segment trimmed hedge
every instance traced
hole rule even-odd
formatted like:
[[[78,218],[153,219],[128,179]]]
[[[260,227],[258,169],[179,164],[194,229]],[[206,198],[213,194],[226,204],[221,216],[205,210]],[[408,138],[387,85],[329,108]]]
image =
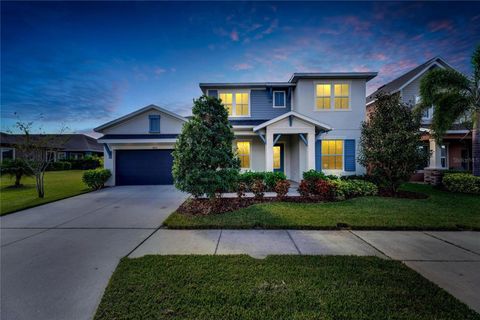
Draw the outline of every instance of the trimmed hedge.
[[[96,190],[100,189],[104,187],[104,185],[111,176],[111,174],[110,170],[106,169],[95,169],[93,170],[89,170],[85,172],[84,172],[82,180],[88,187],[94,190]]]
[[[473,176],[472,174],[466,173],[445,173],[443,179],[443,183],[447,190],[452,192],[456,192],[476,194],[480,194],[480,177]]]
[[[377,195],[378,191],[378,187],[374,184],[370,182],[363,180],[352,180],[354,179],[346,180],[337,179],[335,180],[330,180],[334,187],[335,199],[337,200],[341,200],[355,197],[366,196],[370,196]]]
[[[274,191],[276,185],[278,181],[286,180],[286,175],[282,172],[259,172],[245,171],[247,172],[240,173],[238,177],[238,182],[246,185],[248,190],[252,190],[253,183],[257,180],[262,180],[266,187],[266,191]]]
[[[48,166],[46,171],[57,171],[70,170],[72,169],[72,165],[70,162],[62,161],[59,161],[55,162],[51,162]]]
[[[334,175],[325,175],[323,172],[314,170],[315,169],[313,169],[303,172],[303,179],[307,181],[327,180],[333,179],[337,179],[338,177]]]
[[[103,166],[101,158],[95,157],[89,157],[89,158],[73,160],[73,159],[67,161],[71,164],[71,168],[74,170],[89,170],[98,168],[102,166]]]

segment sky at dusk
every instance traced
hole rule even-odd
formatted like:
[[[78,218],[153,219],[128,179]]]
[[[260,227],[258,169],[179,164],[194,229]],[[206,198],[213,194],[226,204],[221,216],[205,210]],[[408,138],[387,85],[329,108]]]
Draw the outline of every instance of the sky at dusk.
[[[432,57],[439,55],[461,72],[471,74],[470,56],[475,46],[480,43],[480,2],[416,2],[335,2],[77,2],[47,2],[1,2],[1,131],[12,127],[17,118],[41,122],[46,131],[55,132],[63,123],[73,132],[91,133],[94,127],[152,103],[187,116],[190,112],[192,99],[200,95],[199,82],[287,81],[293,72],[323,72],[376,71],[380,74],[368,84],[367,93]]]

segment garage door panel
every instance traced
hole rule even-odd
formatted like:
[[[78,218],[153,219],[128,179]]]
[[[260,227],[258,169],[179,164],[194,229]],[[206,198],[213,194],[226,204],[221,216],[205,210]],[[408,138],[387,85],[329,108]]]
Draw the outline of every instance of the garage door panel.
[[[170,149],[166,150],[116,150],[116,185],[160,185],[173,184],[172,170],[173,160],[172,154],[173,150]]]

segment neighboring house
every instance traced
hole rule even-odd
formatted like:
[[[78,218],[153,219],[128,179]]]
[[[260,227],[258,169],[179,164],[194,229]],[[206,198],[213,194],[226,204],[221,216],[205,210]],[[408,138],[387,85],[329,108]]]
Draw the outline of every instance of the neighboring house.
[[[433,106],[423,114],[422,121],[422,130],[424,133],[421,140],[425,142],[425,147],[431,151],[430,161],[424,165],[425,168],[419,168],[418,173],[412,178],[415,180],[425,180],[423,174],[425,170],[440,170],[444,169],[471,170],[472,138],[470,130],[466,126],[459,122],[454,124],[451,129],[446,132],[441,145],[436,142],[430,133],[430,127],[433,115]],[[398,94],[403,102],[409,104],[413,107],[420,102],[420,94],[419,89],[421,80],[425,75],[429,71],[436,68],[447,68],[454,69],[446,61],[439,57],[435,57],[418,66],[406,73],[379,88],[373,93],[367,97],[366,101],[367,115],[374,112],[375,102],[375,98],[379,93]]]
[[[48,151],[48,156],[52,157],[54,161],[60,161],[68,159],[83,159],[85,156],[90,155],[103,156],[103,146],[96,141],[96,139],[83,134],[40,135],[32,134],[32,139],[48,136],[52,138],[52,141],[58,141],[61,145],[54,148],[55,150]],[[0,135],[0,146],[1,150],[0,155],[0,162],[6,159],[15,159],[19,152],[17,145],[24,141],[24,135],[2,133]]]
[[[371,72],[354,72],[350,73],[294,73],[288,82],[256,83],[201,83],[200,88],[204,94],[220,98],[229,112],[229,118],[236,138],[234,144],[241,162],[242,170],[263,171],[283,171],[290,180],[301,181],[303,171],[312,169],[321,170],[328,174],[345,175],[363,174],[366,170],[357,161],[358,146],[360,135],[361,122],[365,119],[365,108],[366,82],[375,77],[377,73]],[[96,128],[95,130],[105,135],[97,140],[105,145],[105,167],[111,170],[113,175],[108,184],[113,185],[146,184],[169,184],[173,182],[171,171],[173,159],[171,154],[177,137],[187,119],[155,105],[151,105]]]

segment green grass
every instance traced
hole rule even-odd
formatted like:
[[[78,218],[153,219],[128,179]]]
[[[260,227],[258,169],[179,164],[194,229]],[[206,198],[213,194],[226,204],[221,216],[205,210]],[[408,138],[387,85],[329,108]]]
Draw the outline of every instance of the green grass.
[[[31,177],[22,178],[23,187],[19,188],[15,188],[9,187],[14,184],[14,180],[5,175],[0,178],[0,215],[3,215],[27,208],[36,206],[57,200],[88,192],[87,186],[82,181],[83,170],[69,170],[67,171],[50,171],[45,173],[45,197],[42,199],[37,196],[35,185],[35,179]]]
[[[142,258],[122,260],[112,277],[95,316],[95,320],[112,319],[321,319],[383,319],[436,319],[455,320],[480,319],[479,315],[447,293],[399,262],[372,257],[308,256],[271,256],[261,261],[245,256],[147,256]]]
[[[170,228],[259,228],[280,229],[284,228],[301,229],[329,229],[336,228],[338,223],[346,224],[353,229],[391,229],[414,230],[448,230],[469,229],[480,230],[480,196],[445,192],[427,185],[413,184],[406,184],[403,189],[429,194],[429,199],[400,199],[376,197],[366,197],[351,199],[346,201],[310,204],[292,203],[268,203],[255,205],[232,212],[222,214],[205,216],[188,216],[175,212],[163,223]]]

